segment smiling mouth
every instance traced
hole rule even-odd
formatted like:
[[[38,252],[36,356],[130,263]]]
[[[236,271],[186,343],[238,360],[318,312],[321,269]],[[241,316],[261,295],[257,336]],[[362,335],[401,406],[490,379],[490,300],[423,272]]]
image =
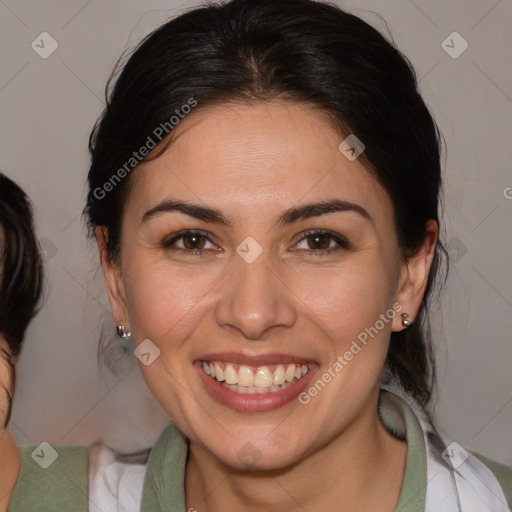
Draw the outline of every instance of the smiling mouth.
[[[219,383],[224,387],[234,392],[246,394],[259,394],[276,392],[292,386],[309,373],[309,365],[299,364],[283,364],[268,366],[263,366],[255,367],[231,363],[215,361],[200,361],[205,374],[209,375],[211,379]]]

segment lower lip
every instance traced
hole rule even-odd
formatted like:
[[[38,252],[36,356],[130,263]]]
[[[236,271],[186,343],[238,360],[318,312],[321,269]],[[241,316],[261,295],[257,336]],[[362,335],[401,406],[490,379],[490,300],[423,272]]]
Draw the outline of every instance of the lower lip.
[[[229,390],[213,379],[204,372],[202,367],[202,363],[198,361],[194,365],[206,387],[210,395],[218,402],[235,410],[243,412],[261,412],[273,410],[285,405],[296,399],[311,379],[317,368],[310,367],[308,373],[293,385],[280,391],[266,393],[244,394]]]

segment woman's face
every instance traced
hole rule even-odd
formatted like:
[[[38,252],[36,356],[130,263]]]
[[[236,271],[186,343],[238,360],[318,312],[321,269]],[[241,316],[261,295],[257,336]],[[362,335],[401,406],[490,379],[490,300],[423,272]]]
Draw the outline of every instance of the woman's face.
[[[11,390],[12,385],[11,380],[11,373],[9,365],[6,358],[10,351],[9,347],[1,331],[0,332],[0,431],[6,424],[6,420],[8,413],[9,401],[7,392]],[[3,256],[5,243],[4,238],[5,238],[3,230],[0,227],[0,285],[3,278]]]
[[[7,359],[10,352],[9,346],[0,332],[0,431],[6,426],[6,422],[9,412],[9,394],[12,393],[12,375],[10,366]]]
[[[315,109],[275,101],[251,105],[232,104],[198,109],[175,128],[173,144],[158,159],[142,164],[135,172],[132,190],[126,202],[122,227],[121,262],[118,266],[105,265],[115,321],[129,326],[142,361],[139,365],[152,394],[194,444],[206,449],[230,467],[280,468],[292,463],[323,447],[349,428],[370,424],[376,417],[376,399],[391,331],[402,329],[399,311],[407,311],[413,319],[422,295],[422,280],[428,271],[428,256],[416,263],[416,272],[401,262],[393,220],[393,207],[388,195],[358,159],[351,161],[337,148],[343,140]],[[212,377],[210,368],[217,366],[214,372],[222,384]]]

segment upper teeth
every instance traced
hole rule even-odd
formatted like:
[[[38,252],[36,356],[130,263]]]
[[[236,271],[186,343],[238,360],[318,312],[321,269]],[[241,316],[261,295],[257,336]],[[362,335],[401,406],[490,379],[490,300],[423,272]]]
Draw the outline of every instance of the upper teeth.
[[[309,365],[281,364],[272,367],[266,366],[261,366],[254,368],[244,365],[213,361],[203,361],[203,371],[220,382],[224,382],[230,385],[236,385],[246,387],[268,388],[271,386],[279,386],[291,382],[304,376],[309,372]]]

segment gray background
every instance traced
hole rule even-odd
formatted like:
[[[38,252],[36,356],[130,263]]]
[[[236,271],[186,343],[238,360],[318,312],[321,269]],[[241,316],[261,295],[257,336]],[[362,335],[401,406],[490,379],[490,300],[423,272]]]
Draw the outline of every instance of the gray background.
[[[200,2],[113,0],[0,0],[0,168],[26,189],[36,206],[39,238],[47,253],[48,287],[46,307],[31,325],[19,366],[19,379],[11,428],[19,443],[51,442],[61,444],[88,443],[100,439],[124,451],[150,446],[163,426],[166,418],[150,397],[132,360],[116,375],[97,366],[96,351],[101,326],[112,334],[113,330],[94,245],[88,241],[80,216],[85,196],[85,178],[88,166],[87,137],[102,108],[105,82],[119,55],[169,16]],[[445,172],[445,234],[452,259],[451,273],[435,316],[435,337],[439,363],[439,396],[435,409],[438,426],[461,444],[512,465],[511,427],[512,423],[512,275],[510,271],[512,203],[512,147],[512,79],[510,49],[512,45],[512,0],[436,1],[404,0],[343,2],[338,3],[383,30],[385,26],[378,13],[386,20],[397,46],[411,59],[421,80],[421,89],[447,141]],[[30,45],[45,30],[58,42],[58,48],[47,60],[40,57]],[[455,60],[440,45],[455,30],[470,46]],[[456,51],[462,46],[449,38],[447,42]]]

